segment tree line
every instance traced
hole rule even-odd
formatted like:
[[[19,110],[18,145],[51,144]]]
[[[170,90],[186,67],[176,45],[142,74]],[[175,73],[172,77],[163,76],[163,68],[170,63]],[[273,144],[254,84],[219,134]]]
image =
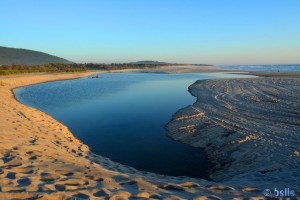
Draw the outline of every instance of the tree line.
[[[157,67],[173,65],[178,65],[176,64],[147,64],[125,63],[113,63],[109,64],[99,63],[101,64],[93,63],[86,63],[80,64],[74,63],[70,64],[62,63],[49,63],[47,64],[30,66],[21,64],[0,65],[0,75],[6,75],[22,73],[46,72],[83,72],[87,70],[109,70],[130,69],[138,69],[153,68]]]
[[[81,72],[86,71],[86,69],[77,67],[75,68],[71,65],[73,64],[57,63],[48,63],[50,64],[37,65],[31,66],[20,64],[1,65],[0,68],[0,75],[6,75],[24,73],[44,72],[51,72],[55,73],[60,72]]]

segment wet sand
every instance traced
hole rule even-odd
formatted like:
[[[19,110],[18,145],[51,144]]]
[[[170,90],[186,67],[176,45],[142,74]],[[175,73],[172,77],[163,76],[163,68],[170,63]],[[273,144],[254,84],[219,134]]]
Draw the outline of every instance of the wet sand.
[[[292,188],[296,191],[300,192],[300,81],[298,73],[259,73],[251,73],[251,74],[265,76],[260,78],[235,79],[205,80],[198,81],[189,87],[190,93],[197,98],[197,101],[192,105],[182,109],[175,113],[172,120],[167,125],[168,134],[171,138],[196,147],[204,148],[209,158],[216,166],[211,176],[214,180],[226,183],[245,185],[254,185],[260,188]]]

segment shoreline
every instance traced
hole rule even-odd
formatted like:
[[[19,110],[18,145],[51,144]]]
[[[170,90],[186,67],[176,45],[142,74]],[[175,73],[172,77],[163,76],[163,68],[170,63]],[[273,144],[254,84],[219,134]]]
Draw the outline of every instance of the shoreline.
[[[263,196],[260,190],[228,183],[227,184],[186,177],[172,177],[139,171],[112,161],[108,158],[93,154],[88,147],[72,134],[68,127],[42,111],[27,106],[19,102],[14,96],[13,89],[39,83],[77,78],[81,78],[99,72],[87,72],[88,73],[42,74],[37,74],[26,76],[9,77],[1,80],[6,85],[0,86],[2,97],[0,101],[1,110],[0,129],[0,158],[0,197],[5,199],[18,198],[34,198],[41,197],[41,199],[68,198],[74,197],[96,199],[100,197],[107,198],[137,198],[141,197],[158,199],[177,198],[190,199],[195,197],[204,198],[214,197],[223,198],[244,196],[243,197]]]

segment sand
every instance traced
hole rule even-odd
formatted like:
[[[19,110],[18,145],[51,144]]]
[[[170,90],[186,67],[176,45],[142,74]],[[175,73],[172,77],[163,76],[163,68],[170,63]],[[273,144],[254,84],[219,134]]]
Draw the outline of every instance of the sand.
[[[290,77],[281,74],[276,77],[270,73],[270,78],[229,79],[215,80],[204,80],[198,81],[189,87],[191,94],[197,98],[197,101],[192,105],[182,109],[175,113],[171,122],[167,124],[168,135],[174,139],[195,147],[204,148],[209,158],[216,166],[211,176],[214,180],[232,185],[254,185],[259,188],[291,188],[300,193],[300,80],[298,76]]]
[[[75,137],[67,127],[46,113],[22,104],[15,99],[12,89],[19,87],[51,81],[79,78],[90,75],[97,72],[90,72],[86,73],[74,73],[54,74],[42,73],[0,77],[0,175],[0,199],[234,199],[246,199],[250,197],[263,199],[262,190],[265,188],[258,188],[253,184],[242,184],[210,181],[185,177],[172,177],[139,171],[127,166],[122,165],[100,155],[93,154],[88,147]]]
[[[167,66],[156,68],[151,68],[138,70],[138,71],[142,72],[146,72],[163,73],[168,73],[172,74],[177,73],[202,73],[221,72],[227,72],[229,71],[225,70],[218,69],[213,66],[205,66],[187,65],[180,65],[176,66],[171,66],[173,67]]]
[[[203,73],[222,72],[231,72],[233,71],[219,69],[214,67],[215,66],[206,66],[188,65],[178,65],[174,66],[164,66],[152,68],[135,69],[115,70],[108,71],[112,73],[119,72],[132,72],[151,73],[164,73],[168,74],[187,73]],[[239,72],[241,71],[236,71]]]

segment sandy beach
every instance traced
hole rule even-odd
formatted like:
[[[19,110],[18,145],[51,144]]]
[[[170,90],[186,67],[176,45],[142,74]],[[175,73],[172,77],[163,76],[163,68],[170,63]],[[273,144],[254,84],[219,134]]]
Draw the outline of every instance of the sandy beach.
[[[146,72],[163,73],[202,73],[221,72],[225,72],[228,70],[224,70],[218,69],[213,66],[205,66],[187,65],[180,65],[176,66],[165,66],[157,68],[151,68],[138,70],[138,71],[142,72]]]
[[[0,199],[204,199],[264,199],[262,186],[267,182],[261,177],[241,177],[240,181],[234,179],[229,181],[228,177],[239,177],[228,167],[220,168],[220,173],[215,172],[212,176],[222,181],[217,182],[185,177],[172,177],[139,171],[127,166],[116,163],[107,158],[92,153],[88,147],[75,137],[67,127],[46,113],[22,104],[16,100],[12,90],[16,88],[44,82],[80,78],[93,74],[98,72],[89,72],[85,73],[74,73],[54,74],[42,73],[0,77],[0,158]],[[264,170],[271,170],[270,173],[275,173],[278,168],[291,171],[284,171],[285,175],[291,175],[294,179],[292,183],[286,186],[295,187],[299,190],[299,182],[295,176],[299,176],[299,137],[293,132],[285,137],[280,137],[281,143],[275,138],[269,143],[280,147],[284,157],[286,155],[293,157],[292,159],[287,158],[282,161],[288,162],[289,168],[285,168],[281,165],[275,167],[273,171],[266,166]],[[196,146],[195,144],[179,138],[176,134],[184,135],[189,134],[186,130],[192,130],[194,121],[202,125],[202,110],[192,114],[191,108],[185,108],[174,115],[175,125],[170,125],[170,136],[177,140]],[[226,142],[230,137],[234,141],[241,141],[237,152],[242,151],[246,153],[247,148],[253,149],[253,144],[261,144],[255,142],[250,144],[241,140],[257,141],[257,137],[270,141],[271,136],[258,135],[245,133],[246,134],[232,134],[226,137]],[[190,89],[193,95],[198,97],[202,94],[199,87],[206,84],[196,83]],[[205,92],[207,99],[211,98],[211,91],[208,86],[215,86],[216,82],[212,81],[213,85],[207,82],[207,87],[201,88],[210,92]],[[240,163],[241,153],[237,153],[235,157]],[[288,79],[294,81],[299,90],[299,81],[295,79]],[[198,109],[202,108],[199,101],[194,106]],[[260,161],[254,162],[250,167],[256,167]],[[293,131],[299,131],[299,120],[298,125],[294,127]],[[235,120],[233,115],[225,121]],[[284,141],[287,137],[294,142]],[[225,159],[217,155],[216,159]],[[266,145],[267,150],[272,145]],[[288,144],[288,150],[283,150]],[[232,84],[228,80],[225,84]],[[255,157],[260,154],[251,154]],[[276,182],[277,179],[268,181]],[[283,129],[291,127],[287,125]],[[171,126],[177,128],[171,130]],[[199,143],[199,148],[203,145]],[[215,147],[213,143],[210,147]],[[231,164],[235,169],[239,169]]]

